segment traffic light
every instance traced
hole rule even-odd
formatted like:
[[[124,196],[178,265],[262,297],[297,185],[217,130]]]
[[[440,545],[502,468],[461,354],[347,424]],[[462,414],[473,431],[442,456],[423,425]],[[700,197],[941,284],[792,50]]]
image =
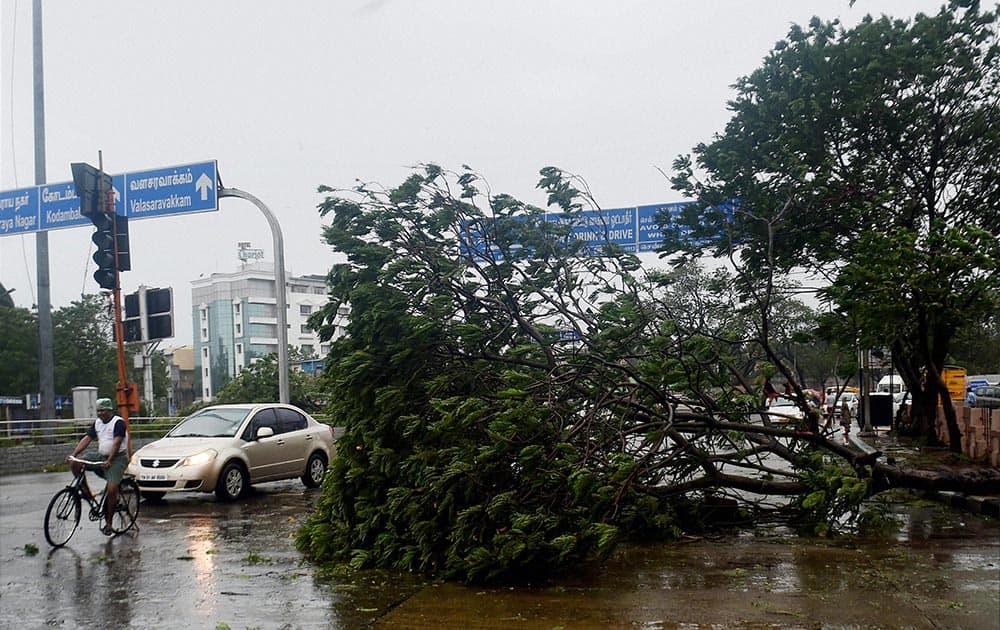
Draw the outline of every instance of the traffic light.
[[[89,217],[96,227],[92,239],[97,248],[92,258],[98,267],[93,276],[98,285],[104,289],[111,290],[115,288],[116,275],[114,246],[115,242],[115,229],[113,216],[103,212],[99,212]]]
[[[124,296],[123,333],[124,341],[129,342],[148,341],[173,337],[173,329],[172,288],[154,288],[140,287],[138,291]]]
[[[92,238],[97,249],[93,256],[93,261],[98,265],[93,277],[101,288],[111,290],[115,288],[115,248],[117,239],[117,271],[130,271],[130,264],[128,222],[127,218],[102,212],[89,217],[96,228]]]
[[[77,196],[80,200],[80,209],[81,215],[93,219],[94,215],[102,214],[106,211],[105,204],[106,200],[105,195],[112,190],[112,180],[111,176],[86,163],[72,163],[71,168]]]
[[[77,195],[80,199],[80,215],[87,216],[96,227],[92,240],[97,248],[93,258],[98,267],[93,276],[100,287],[107,290],[114,290],[116,282],[116,272],[130,270],[128,222],[126,217],[116,216],[113,212],[113,202],[111,198],[113,190],[111,176],[85,163],[73,163],[71,166]]]

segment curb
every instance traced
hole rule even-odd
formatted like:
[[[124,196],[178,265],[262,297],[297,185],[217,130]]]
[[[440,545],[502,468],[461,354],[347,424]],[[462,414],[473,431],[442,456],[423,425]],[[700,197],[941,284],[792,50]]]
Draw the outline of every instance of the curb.
[[[923,498],[941,503],[962,510],[989,517],[1000,518],[1000,496],[986,496],[968,495],[951,491],[920,491],[919,495]],[[873,453],[879,450],[866,442],[857,432],[852,432],[849,436],[851,445],[866,453]]]
[[[933,500],[960,509],[985,516],[1000,517],[1000,497],[967,495],[955,492],[941,491],[929,491],[922,493],[923,498]]]

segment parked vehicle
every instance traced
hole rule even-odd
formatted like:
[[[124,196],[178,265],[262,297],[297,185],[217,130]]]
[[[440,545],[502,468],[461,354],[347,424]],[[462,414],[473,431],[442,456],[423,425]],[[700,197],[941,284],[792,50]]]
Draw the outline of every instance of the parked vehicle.
[[[771,401],[767,408],[767,413],[772,424],[787,424],[796,420],[804,420],[805,414],[795,401],[784,396],[779,396]]]
[[[941,376],[951,397],[952,401],[960,401],[964,399],[966,392],[966,385],[965,383],[967,372],[965,368],[959,366],[949,365],[945,365],[941,371]]]
[[[256,404],[218,405],[202,409],[180,422],[161,439],[142,447],[133,454],[127,472],[134,475],[144,497],[155,500],[174,492],[214,492],[221,500],[233,500],[244,495],[252,484],[299,477],[307,487],[320,486],[333,453],[334,436],[332,427],[320,423],[300,409],[291,405],[274,403]]]
[[[840,396],[844,394],[853,394],[860,397],[860,391],[857,387],[846,386],[842,387],[838,386],[828,386],[825,391],[825,397],[823,405],[825,414],[837,417],[840,415]]]
[[[846,401],[852,417],[856,418],[858,414],[858,410],[860,401],[860,396],[857,392],[845,391],[840,396],[833,399],[829,406],[834,416],[838,418],[841,414],[842,406]]]
[[[976,398],[973,407],[980,408],[986,408],[995,409],[1000,408],[1000,386],[995,386],[988,385],[976,387],[973,391]]]
[[[905,390],[905,384],[901,377],[897,374],[891,374],[885,376],[880,379],[876,387],[876,392],[889,392],[887,393],[897,394]]]

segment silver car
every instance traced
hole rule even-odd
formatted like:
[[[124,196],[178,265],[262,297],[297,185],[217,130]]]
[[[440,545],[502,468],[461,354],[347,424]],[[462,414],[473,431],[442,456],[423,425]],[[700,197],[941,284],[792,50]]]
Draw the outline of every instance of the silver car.
[[[805,415],[803,411],[793,399],[783,396],[779,396],[770,402],[766,410],[772,424],[787,424],[796,421],[802,421]]]
[[[307,487],[315,487],[321,484],[334,450],[333,428],[319,422],[297,407],[285,404],[268,403],[264,404],[219,405],[203,408],[180,422],[161,439],[142,447],[133,454],[126,472],[135,476],[143,496],[155,500],[174,492],[214,492],[222,500],[233,500],[243,496],[252,484],[299,477]]]

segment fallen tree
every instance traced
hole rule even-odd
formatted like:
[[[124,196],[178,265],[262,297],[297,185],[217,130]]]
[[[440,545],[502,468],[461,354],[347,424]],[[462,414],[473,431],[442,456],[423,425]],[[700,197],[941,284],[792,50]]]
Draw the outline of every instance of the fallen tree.
[[[578,180],[555,169],[544,169],[541,185],[563,212],[559,221],[508,196],[483,193],[480,177],[468,170],[453,174],[429,164],[393,190],[364,186],[330,194],[321,209],[331,222],[324,236],[348,260],[329,272],[331,301],[309,323],[331,340],[341,305],[351,306],[348,336],[333,339],[324,378],[331,403],[327,411],[346,429],[316,511],[298,534],[298,547],[316,560],[418,571],[465,581],[493,581],[557,571],[608,554],[621,539],[667,539],[725,521],[746,523],[778,513],[816,534],[829,535],[856,527],[866,498],[890,485],[907,485],[906,476],[829,438],[799,384],[790,380],[807,415],[804,422],[782,425],[761,410],[763,398],[754,378],[788,368],[777,362],[767,322],[774,304],[788,299],[775,283],[753,294],[738,287],[757,278],[708,274],[692,266],[680,272],[645,274],[636,258],[608,243],[594,253],[569,234],[583,204],[595,206]]]

